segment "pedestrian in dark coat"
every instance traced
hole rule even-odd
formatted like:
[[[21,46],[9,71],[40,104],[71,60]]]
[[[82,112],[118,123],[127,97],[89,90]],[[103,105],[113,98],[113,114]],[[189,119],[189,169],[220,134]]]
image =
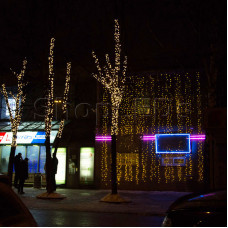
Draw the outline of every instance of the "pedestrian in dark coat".
[[[14,166],[15,172],[14,183],[14,187],[16,188],[18,187],[18,183],[19,177],[18,178],[19,174],[19,169],[20,163],[23,159],[22,160],[22,155],[23,154],[19,153],[14,157]]]
[[[19,182],[18,193],[20,194],[24,194],[23,189],[25,180],[28,179],[28,160],[30,159],[26,158],[25,159],[21,161],[19,171]]]

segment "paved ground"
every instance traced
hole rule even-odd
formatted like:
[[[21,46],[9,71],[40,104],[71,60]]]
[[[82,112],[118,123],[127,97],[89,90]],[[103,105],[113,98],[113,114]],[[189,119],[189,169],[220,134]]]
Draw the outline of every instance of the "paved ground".
[[[20,195],[20,197],[30,210],[36,209],[49,210],[63,210],[74,211],[89,212],[126,213],[144,215],[164,216],[166,211],[171,203],[181,196],[188,194],[188,192],[161,191],[131,191],[119,190],[118,192],[121,196],[131,200],[131,203],[125,203],[117,204],[100,202],[101,197],[102,198],[110,192],[110,190],[97,190],[61,189],[57,189],[57,192],[66,196],[66,198],[62,200],[49,200],[37,199],[36,196],[44,192],[46,192],[45,189],[24,188],[25,195]]]
[[[29,209],[35,219],[39,227],[161,227],[164,217],[160,216],[153,216],[133,214],[119,213],[114,213],[86,212],[76,211],[54,210],[47,210]]]

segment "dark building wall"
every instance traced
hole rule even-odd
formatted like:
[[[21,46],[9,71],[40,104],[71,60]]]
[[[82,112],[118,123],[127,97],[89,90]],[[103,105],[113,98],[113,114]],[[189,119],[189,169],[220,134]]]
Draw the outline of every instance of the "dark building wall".
[[[209,162],[208,167],[209,174],[208,181],[209,189],[214,190],[227,189],[227,126],[227,108],[208,108],[207,112],[205,124],[206,127],[208,140],[207,141],[207,148],[206,152],[208,155]]]

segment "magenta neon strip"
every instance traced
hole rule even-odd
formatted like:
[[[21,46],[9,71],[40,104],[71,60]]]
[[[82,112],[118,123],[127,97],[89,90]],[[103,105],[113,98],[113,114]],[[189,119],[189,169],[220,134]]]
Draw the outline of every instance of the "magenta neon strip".
[[[190,140],[205,140],[206,136],[204,135],[191,135],[190,138]],[[143,137],[143,141],[154,140],[155,140],[155,135],[144,135]]]
[[[95,139],[97,141],[111,141],[111,136],[96,136]]]
[[[206,136],[207,135],[191,135],[190,138],[192,140],[205,140]]]
[[[96,139],[96,141],[111,141],[111,139]]]
[[[207,135],[190,135],[190,140],[205,140],[206,136]],[[112,136],[96,136],[95,139],[97,141],[110,141],[112,140],[111,137]],[[143,141],[154,140],[155,140],[155,135],[144,135],[142,138]]]

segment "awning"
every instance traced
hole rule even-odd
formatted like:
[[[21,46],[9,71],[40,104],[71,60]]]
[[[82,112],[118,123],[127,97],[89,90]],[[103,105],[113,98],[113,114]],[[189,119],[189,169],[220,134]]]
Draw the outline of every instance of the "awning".
[[[18,131],[45,131],[45,123],[42,121],[24,121],[26,122],[21,122],[19,126]],[[11,125],[9,121],[7,122],[3,121],[5,122],[0,122],[0,132],[6,132],[11,131]],[[59,128],[60,121],[53,121],[52,124],[52,130],[58,130]]]

